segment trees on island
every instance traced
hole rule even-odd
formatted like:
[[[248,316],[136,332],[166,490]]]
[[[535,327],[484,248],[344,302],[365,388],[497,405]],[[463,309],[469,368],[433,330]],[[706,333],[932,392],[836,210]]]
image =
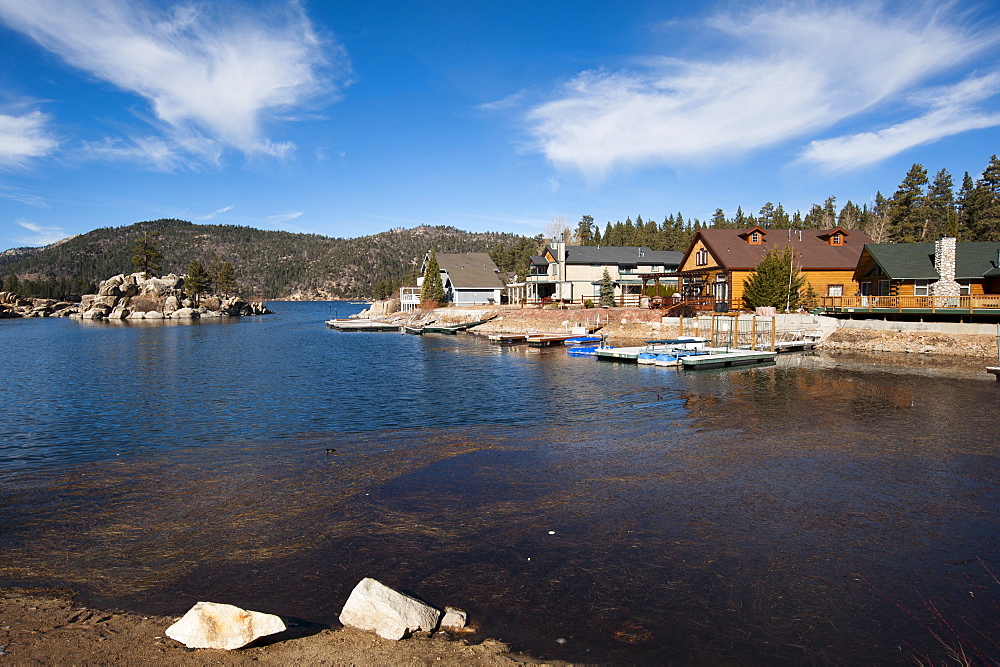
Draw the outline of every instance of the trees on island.
[[[160,234],[155,231],[144,231],[142,236],[137,241],[133,249],[132,263],[138,270],[140,267],[143,274],[148,276],[150,272],[157,272],[163,267],[160,263],[164,258],[158,241]]]

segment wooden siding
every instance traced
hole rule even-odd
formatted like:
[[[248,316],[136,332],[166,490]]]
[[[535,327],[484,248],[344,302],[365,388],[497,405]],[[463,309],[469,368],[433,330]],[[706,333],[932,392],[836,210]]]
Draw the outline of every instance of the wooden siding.
[[[692,247],[689,253],[682,261],[683,262],[679,268],[680,271],[685,271],[702,269],[711,266],[719,266],[720,262],[705,245],[700,238]],[[703,249],[708,253],[708,262],[706,265],[696,266],[697,253]]]

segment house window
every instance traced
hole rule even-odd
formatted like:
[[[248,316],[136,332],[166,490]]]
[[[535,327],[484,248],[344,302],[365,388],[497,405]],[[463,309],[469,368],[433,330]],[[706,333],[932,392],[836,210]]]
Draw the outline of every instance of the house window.
[[[827,296],[832,297],[843,297],[843,287],[842,283],[837,285],[828,285]]]
[[[971,285],[970,281],[958,281],[960,286],[960,296],[969,296],[971,293]]]
[[[878,280],[878,296],[890,296],[890,280]]]
[[[842,234],[838,232],[839,233],[834,233],[831,237],[831,245],[843,245],[843,238]]]
[[[708,263],[708,254],[706,249],[702,248],[696,254],[696,266],[706,266]]]
[[[914,280],[914,296],[928,296],[929,292],[929,280]]]
[[[761,244],[761,238],[760,233],[755,231],[751,233],[750,238],[750,244]]]

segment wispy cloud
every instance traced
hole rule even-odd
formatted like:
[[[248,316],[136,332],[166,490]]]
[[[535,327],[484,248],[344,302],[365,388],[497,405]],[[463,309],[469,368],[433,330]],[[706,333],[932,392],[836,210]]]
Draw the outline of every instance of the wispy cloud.
[[[556,97],[529,110],[527,118],[536,148],[557,166],[579,170],[593,180],[600,180],[612,169],[649,164],[678,164],[718,161],[830,128],[840,121],[907,94],[930,77],[962,65],[999,40],[996,34],[977,33],[949,14],[950,5],[908,7],[908,11],[889,12],[876,5],[830,5],[802,3],[715,16],[706,25],[724,37],[725,55],[698,60],[663,57],[626,70],[593,70],[580,73],[562,87]]]
[[[99,142],[84,142],[76,154],[79,159],[119,162],[133,164],[141,168],[159,172],[168,173],[195,166],[189,163],[177,143],[153,136],[124,139],[107,138]],[[218,152],[215,157],[217,162]]]
[[[49,208],[52,206],[43,198],[33,193],[22,191],[24,190],[0,183],[0,197],[39,208]]]
[[[984,77],[974,77],[955,85],[922,95],[913,104],[931,109],[923,115],[879,130],[814,141],[805,148],[800,157],[801,161],[816,164],[831,172],[842,171],[877,162],[919,145],[932,143],[946,137],[971,130],[1000,126],[1000,111],[985,111],[978,108],[980,103],[1000,93],[1000,74],[992,74]]]
[[[24,229],[32,233],[32,235],[16,239],[16,243],[26,246],[42,246],[51,244],[68,236],[63,229],[59,227],[43,226],[26,219],[19,219],[14,222]]]
[[[294,148],[290,143],[271,141],[262,129],[266,121],[289,113],[321,97],[335,96],[339,86],[349,83],[350,65],[342,48],[318,37],[300,4],[295,1],[252,11],[223,2],[178,5],[168,8],[142,0],[31,0],[0,0],[0,18],[73,66],[148,100],[158,129],[163,132],[172,151],[209,159],[224,149],[235,149],[249,155],[285,156]],[[135,160],[142,147],[111,147],[103,147],[104,156]],[[151,162],[162,166],[171,162],[162,158]]]
[[[47,155],[56,149],[58,143],[48,128],[50,118],[45,114],[36,110],[20,114],[12,113],[0,113],[0,167],[24,167],[32,159]]]
[[[216,210],[204,216],[196,218],[196,220],[210,220],[215,218],[216,216],[234,209],[234,205],[228,205],[224,207]]]
[[[265,219],[272,224],[277,224],[289,221],[298,218],[304,214],[300,211],[299,211],[269,216]]]

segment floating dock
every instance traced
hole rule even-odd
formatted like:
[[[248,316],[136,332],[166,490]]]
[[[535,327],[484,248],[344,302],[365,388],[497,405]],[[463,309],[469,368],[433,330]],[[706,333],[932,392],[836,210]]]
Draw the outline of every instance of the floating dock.
[[[682,365],[686,369],[693,369],[712,368],[763,363],[773,361],[778,353],[767,351],[706,349],[707,354],[685,357],[680,360]]]
[[[1000,367],[987,367],[987,372],[994,375],[997,381],[1000,382]]]

